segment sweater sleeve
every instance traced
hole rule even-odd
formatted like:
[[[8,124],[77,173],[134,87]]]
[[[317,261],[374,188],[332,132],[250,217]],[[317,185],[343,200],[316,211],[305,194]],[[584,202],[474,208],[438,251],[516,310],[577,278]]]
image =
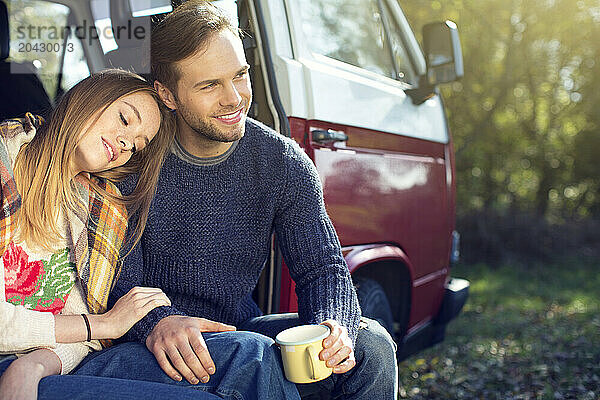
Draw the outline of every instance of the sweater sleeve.
[[[95,350],[97,351],[103,349],[98,340],[93,340],[89,342],[63,343],[57,343],[55,347],[50,349],[57,355],[61,362],[61,374],[67,374],[71,371],[87,356],[90,351]],[[89,312],[83,293],[81,282],[77,280],[71,291],[63,309],[61,314],[68,315],[72,315],[85,314]],[[51,331],[54,333],[54,329]]]
[[[43,312],[26,309],[22,306],[15,306],[9,303],[0,302],[0,353],[9,354],[16,353],[20,356],[36,349],[46,348],[54,352],[61,361],[61,374],[67,374],[79,364],[92,348],[99,351],[100,345],[96,340],[88,344],[82,342],[65,344],[55,342],[55,316],[48,312]]]
[[[55,348],[49,349],[57,355],[61,362],[61,370],[60,374],[68,374],[87,356],[90,351],[90,347],[84,342],[80,342],[76,343],[59,343]]]
[[[54,331],[55,332],[54,316],[50,313],[30,310],[22,306],[16,306],[4,301],[0,301],[0,353],[9,354],[31,350],[36,348],[49,347],[56,347]]]
[[[355,343],[360,317],[360,310],[355,290],[346,264],[341,252],[341,248],[337,234],[325,209],[322,188],[316,169],[306,154],[295,143],[290,145],[285,155],[287,164],[284,168],[287,172],[286,183],[281,193],[275,221],[276,235],[286,263],[295,282],[298,299],[299,318],[307,323],[319,323],[331,318],[347,328],[350,337]]]
[[[144,286],[143,277],[143,270],[144,266],[142,241],[140,241],[132,251],[125,257],[119,277],[109,297],[109,307],[113,307],[117,300],[126,294],[133,288],[137,286]],[[145,344],[146,339],[159,321],[166,317],[173,315],[185,315],[173,306],[168,307],[162,306],[152,310],[129,330],[123,338],[128,341],[137,341]],[[129,226],[133,229],[136,225],[137,221],[133,219],[129,221]],[[124,252],[128,252],[128,246],[124,246]]]
[[[71,343],[67,344],[61,343],[56,343],[55,334],[55,317],[51,313],[25,309],[23,306],[15,306],[9,303],[0,302],[0,326],[2,330],[0,334],[0,351],[4,353],[16,353],[20,356],[27,352],[41,348],[46,348],[54,352],[61,361],[61,374],[67,374],[77,366],[91,350],[100,350],[101,346],[98,341]],[[65,315],[89,313],[83,297],[79,280],[73,287],[63,310]]]
[[[0,353],[13,353],[43,347],[56,347],[54,331],[54,318],[52,314],[27,309],[22,306],[16,306],[6,302],[4,268],[3,263],[0,259]],[[32,123],[36,119],[28,117],[22,122],[15,120],[0,122],[0,168],[12,177],[12,165],[22,145],[31,141],[35,134]],[[3,175],[2,182],[3,186],[0,192],[0,201],[4,206],[5,197],[11,195],[15,196],[16,192],[11,192],[9,188],[5,194],[4,187],[6,177]],[[5,214],[2,218],[8,218]]]

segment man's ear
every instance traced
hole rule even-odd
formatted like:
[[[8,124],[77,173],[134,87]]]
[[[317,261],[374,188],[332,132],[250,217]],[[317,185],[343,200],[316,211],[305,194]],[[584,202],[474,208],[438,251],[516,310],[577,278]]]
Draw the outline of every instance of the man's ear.
[[[158,92],[159,96],[165,105],[169,108],[173,110],[177,109],[175,97],[171,91],[164,85],[155,79],[154,84],[154,89]]]

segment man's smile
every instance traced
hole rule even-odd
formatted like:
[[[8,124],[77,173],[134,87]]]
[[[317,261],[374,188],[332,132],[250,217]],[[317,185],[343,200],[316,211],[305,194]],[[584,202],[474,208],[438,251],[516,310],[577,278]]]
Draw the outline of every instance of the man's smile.
[[[229,125],[233,125],[237,123],[242,119],[244,111],[243,107],[238,110],[232,113],[215,116],[214,118],[223,123]]]

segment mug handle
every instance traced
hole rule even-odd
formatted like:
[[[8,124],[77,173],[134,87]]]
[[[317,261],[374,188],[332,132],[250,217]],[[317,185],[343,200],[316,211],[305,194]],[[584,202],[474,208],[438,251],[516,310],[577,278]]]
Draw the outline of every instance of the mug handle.
[[[316,374],[315,359],[318,359],[318,354],[313,346],[308,346],[307,349],[308,354],[309,364],[311,368],[312,378],[313,380],[317,380]]]

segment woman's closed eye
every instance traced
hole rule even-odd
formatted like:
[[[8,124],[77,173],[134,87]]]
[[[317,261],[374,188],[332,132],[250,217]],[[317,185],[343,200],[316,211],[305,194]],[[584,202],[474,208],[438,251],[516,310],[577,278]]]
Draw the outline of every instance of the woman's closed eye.
[[[121,121],[122,122],[124,126],[128,126],[129,125],[122,112],[119,112],[119,114]]]

